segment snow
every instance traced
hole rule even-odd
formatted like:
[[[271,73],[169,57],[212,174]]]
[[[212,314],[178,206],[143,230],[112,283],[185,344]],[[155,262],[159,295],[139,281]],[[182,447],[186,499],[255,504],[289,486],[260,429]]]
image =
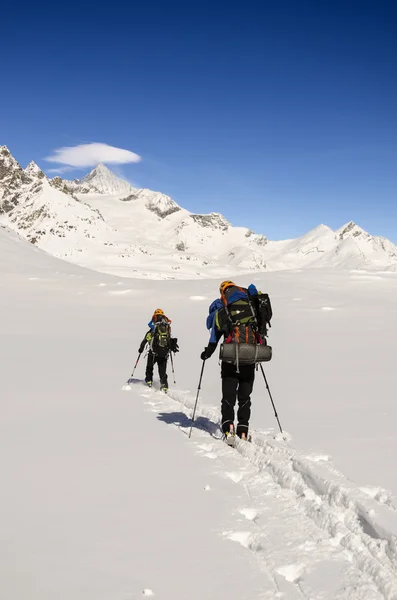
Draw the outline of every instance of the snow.
[[[199,354],[209,338],[204,325],[209,302],[218,294],[214,280],[176,281],[126,279],[100,274],[54,258],[0,226],[0,320],[2,378],[0,456],[2,477],[0,546],[2,594],[9,600],[98,600],[151,596],[168,600],[210,600],[227,595],[229,599],[390,600],[397,599],[397,509],[395,371],[397,274],[389,272],[372,279],[366,270],[309,269],[241,276],[239,284],[253,282],[271,295],[274,313],[270,337],[274,359],[264,367],[285,434],[280,435],[260,372],[253,391],[252,444],[239,441],[235,449],[225,446],[219,435],[220,379],[216,356],[206,362],[192,437],[188,437],[200,370]],[[170,317],[181,350],[175,357],[176,385],[170,384],[169,396],[143,386],[144,358],[139,363],[128,392],[122,388],[130,374],[153,307],[160,305]]]
[[[15,226],[18,230],[22,230],[28,240],[53,254],[61,256],[69,251],[71,245],[75,253],[82,249],[86,250],[93,247],[93,241],[98,237],[111,239],[112,230],[105,223],[100,214],[81,202],[76,201],[67,194],[51,187],[50,183],[45,179],[36,183],[34,188],[29,188],[25,196],[23,206],[18,205],[7,215],[11,226]]]
[[[397,247],[386,238],[373,236],[351,221],[335,232],[323,224],[295,240],[272,241],[244,227],[233,227],[221,214],[214,212],[204,215],[190,213],[165,194],[147,189],[136,189],[118,177],[101,163],[81,180],[67,181],[58,177],[48,180],[33,161],[24,172],[6,148],[0,150],[0,221],[51,254],[84,267],[119,276],[153,279],[197,279],[234,277],[246,273],[311,268],[363,269],[373,271],[397,271]]]
[[[142,189],[136,191],[137,198],[143,200],[146,208],[160,217],[163,218],[173,213],[177,212],[181,209],[177,203],[168,196],[163,194],[159,192],[154,192],[150,190],[146,189]]]
[[[135,188],[126,182],[120,179],[109,169],[101,163],[96,167],[78,183],[83,188],[85,192],[91,192],[90,188],[95,190],[97,193],[110,195],[123,193],[124,194],[130,194],[135,192]]]
[[[26,166],[25,173],[28,175],[32,177],[37,177],[44,178],[45,176],[43,172],[34,161],[31,161],[27,167]]]

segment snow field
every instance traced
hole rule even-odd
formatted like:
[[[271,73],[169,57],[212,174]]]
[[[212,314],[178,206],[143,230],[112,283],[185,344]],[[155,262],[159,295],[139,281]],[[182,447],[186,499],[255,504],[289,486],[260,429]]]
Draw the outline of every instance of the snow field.
[[[214,470],[218,476],[228,478],[240,487],[235,496],[245,499],[245,505],[237,510],[244,520],[236,518],[237,529],[221,532],[225,538],[237,543],[254,554],[259,566],[271,582],[267,597],[310,598],[397,599],[397,557],[395,541],[397,530],[397,513],[395,508],[368,496],[319,456],[301,457],[280,432],[253,432],[252,444],[238,440],[236,450],[228,448],[221,440],[218,409],[199,406],[192,439],[198,453],[205,458],[213,460]],[[166,398],[160,391],[149,390],[138,380],[132,386],[132,392],[144,399],[150,411],[155,413],[162,422],[175,425],[182,433],[188,435],[194,399],[188,392],[171,390]],[[239,469],[231,471],[226,470],[231,466]],[[236,452],[241,456],[237,461]]]
[[[205,366],[197,422],[190,441],[187,436],[200,370],[199,354],[209,338],[205,326],[208,303],[216,296],[218,281],[165,281],[127,280],[99,274],[57,260],[0,227],[0,356],[2,391],[0,399],[0,467],[2,475],[0,546],[0,588],[7,600],[97,600],[142,598],[145,594],[168,600],[216,600],[226,593],[233,600],[293,599],[396,600],[396,520],[395,351],[397,278],[383,273],[380,280],[370,280],[366,272],[305,271],[256,275],[254,282],[271,296],[275,314],[269,340],[274,349],[274,360],[264,366],[282,424],[288,434],[280,436],[261,375],[257,376],[252,401],[252,444],[240,442],[231,450],[219,438],[220,371],[215,355]],[[172,385],[168,396],[134,383],[128,393],[120,389],[130,374],[152,310],[160,306],[168,314],[182,351],[175,356],[176,385]],[[140,380],[145,372],[143,356],[134,376]],[[244,286],[251,281],[248,276],[237,281]],[[128,290],[127,294],[108,293]]]

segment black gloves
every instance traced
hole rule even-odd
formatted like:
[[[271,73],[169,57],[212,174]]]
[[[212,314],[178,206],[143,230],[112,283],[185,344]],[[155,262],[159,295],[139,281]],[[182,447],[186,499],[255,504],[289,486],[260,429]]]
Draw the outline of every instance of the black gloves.
[[[144,350],[146,344],[146,340],[143,342],[142,342],[138,350],[138,353],[141,354]]]
[[[177,342],[177,338],[171,338],[170,341],[170,350],[175,353],[179,351],[179,347]]]
[[[208,345],[201,354],[200,356],[202,360],[206,360],[206,359],[211,357],[214,352],[216,348],[216,344],[212,343],[209,343]]]

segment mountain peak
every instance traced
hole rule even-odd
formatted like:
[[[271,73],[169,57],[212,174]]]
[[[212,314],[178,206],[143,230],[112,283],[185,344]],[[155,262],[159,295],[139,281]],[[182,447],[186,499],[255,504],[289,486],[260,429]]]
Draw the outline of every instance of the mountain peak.
[[[355,223],[352,220],[337,230],[337,234],[341,240],[349,238],[355,238],[359,236],[363,236],[368,237],[369,235],[368,233]]]
[[[350,230],[357,226],[355,222],[351,221],[350,221],[341,227],[344,229],[346,229]]]
[[[7,146],[4,145],[0,147],[0,160],[1,164],[5,165],[14,166],[20,168],[19,164],[16,160],[12,155]]]
[[[313,229],[313,231],[323,232],[327,232],[332,231],[330,227],[322,223]]]
[[[4,182],[11,177],[16,181],[15,177],[22,183],[27,183],[27,178],[18,162],[12,155],[6,145],[0,147],[0,181]]]
[[[93,170],[93,171],[100,172],[105,172],[114,174],[104,163],[100,162]]]
[[[85,192],[91,193],[108,194],[108,195],[115,194],[128,194],[136,190],[127,182],[118,177],[107,167],[103,163],[99,163],[91,172],[80,180],[79,185],[83,188]]]
[[[83,177],[81,181],[85,180],[90,177],[92,177],[96,175],[105,175],[111,177],[116,177],[116,176],[104,163],[100,162],[86,175]]]
[[[45,176],[43,172],[37,164],[33,161],[31,161],[27,167],[25,169],[25,173],[31,176],[35,177],[44,178]]]

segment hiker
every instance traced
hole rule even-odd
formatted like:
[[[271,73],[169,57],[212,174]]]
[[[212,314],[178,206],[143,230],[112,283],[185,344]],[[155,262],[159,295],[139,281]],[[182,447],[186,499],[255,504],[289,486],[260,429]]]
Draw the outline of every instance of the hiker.
[[[251,402],[250,398],[254,383],[256,363],[271,359],[271,350],[266,341],[267,331],[272,315],[272,311],[269,296],[258,291],[253,283],[247,288],[238,287],[234,282],[228,280],[221,283],[220,288],[220,299],[216,299],[209,307],[209,314],[207,318],[207,329],[212,329],[208,345],[201,354],[201,359],[206,360],[214,353],[218,343],[223,336],[224,340],[220,350],[222,387],[222,399],[221,403],[222,427],[227,443],[233,444],[233,440],[235,433],[242,439],[248,439],[249,422],[251,411]],[[236,430],[234,425],[236,400],[238,400],[237,423]]]
[[[147,359],[145,382],[150,387],[152,386],[154,365],[157,363],[160,381],[160,389],[166,393],[168,390],[167,363],[168,357],[170,352],[178,353],[179,349],[177,338],[171,338],[171,321],[164,313],[162,309],[156,309],[153,314],[152,318],[148,324],[149,330],[142,341],[138,351],[140,355],[149,343],[149,349]]]

